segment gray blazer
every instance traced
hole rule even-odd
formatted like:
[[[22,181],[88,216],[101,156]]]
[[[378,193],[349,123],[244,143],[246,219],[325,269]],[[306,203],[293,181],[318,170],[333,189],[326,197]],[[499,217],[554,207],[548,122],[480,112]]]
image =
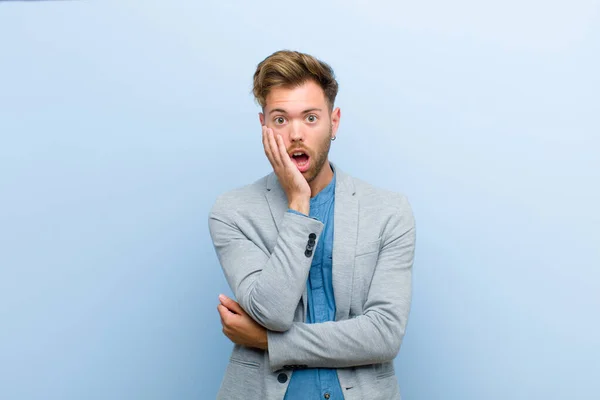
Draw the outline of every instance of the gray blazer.
[[[305,324],[307,291],[306,284],[312,260],[309,241],[313,237],[317,242],[324,225],[318,220],[287,212],[287,199],[274,172],[251,184],[219,196],[209,214],[209,227],[212,240],[226,279],[238,302],[251,317],[268,329],[268,351],[235,345],[220,388],[218,399],[235,400],[282,400],[295,369],[321,367],[336,368],[345,400],[401,399],[393,363],[404,336],[411,303],[411,280],[415,243],[415,223],[411,207],[403,195],[383,190],[348,175],[332,164],[336,172],[333,259],[333,284],[336,307],[335,322]]]

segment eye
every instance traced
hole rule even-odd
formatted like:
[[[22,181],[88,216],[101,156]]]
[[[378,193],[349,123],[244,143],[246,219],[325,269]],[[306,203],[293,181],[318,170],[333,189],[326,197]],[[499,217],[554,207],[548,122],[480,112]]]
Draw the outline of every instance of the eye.
[[[275,125],[276,124],[280,125],[284,123],[285,123],[285,118],[281,116],[274,118]]]
[[[307,119],[307,121],[312,123],[317,121],[317,116],[313,114],[309,114],[311,115],[308,115],[306,119]]]

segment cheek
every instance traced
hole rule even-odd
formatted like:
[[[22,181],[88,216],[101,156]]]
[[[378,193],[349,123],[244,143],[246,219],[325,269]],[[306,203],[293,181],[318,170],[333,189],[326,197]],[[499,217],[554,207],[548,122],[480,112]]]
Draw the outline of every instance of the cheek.
[[[329,128],[327,127],[322,127],[319,129],[318,136],[318,143],[322,146],[330,141],[330,137]]]
[[[289,129],[288,125],[278,125],[273,123],[269,123],[268,125],[267,123],[267,127],[272,129],[274,133],[279,134],[280,134],[285,137],[286,136]]]
[[[289,128],[288,126],[284,126],[272,125],[274,126],[269,126],[270,129],[271,127],[275,136],[279,135],[283,138],[285,145],[286,143],[286,148],[289,144]]]

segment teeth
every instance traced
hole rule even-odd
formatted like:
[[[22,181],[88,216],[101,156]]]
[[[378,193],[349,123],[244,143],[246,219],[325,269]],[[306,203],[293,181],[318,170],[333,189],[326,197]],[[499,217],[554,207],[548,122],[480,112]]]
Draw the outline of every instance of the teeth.
[[[292,154],[294,155],[292,156],[299,156],[305,153],[300,152],[297,152]]]

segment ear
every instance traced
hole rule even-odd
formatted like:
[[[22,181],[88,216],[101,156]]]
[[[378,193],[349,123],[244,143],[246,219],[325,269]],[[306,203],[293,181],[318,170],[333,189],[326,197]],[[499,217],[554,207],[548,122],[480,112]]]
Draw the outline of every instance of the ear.
[[[336,136],[337,134],[338,129],[341,117],[341,111],[339,107],[337,107],[332,111],[331,116],[332,132],[332,136]]]
[[[265,118],[263,113],[261,111],[259,114],[259,119],[261,126],[264,126],[265,124]]]

